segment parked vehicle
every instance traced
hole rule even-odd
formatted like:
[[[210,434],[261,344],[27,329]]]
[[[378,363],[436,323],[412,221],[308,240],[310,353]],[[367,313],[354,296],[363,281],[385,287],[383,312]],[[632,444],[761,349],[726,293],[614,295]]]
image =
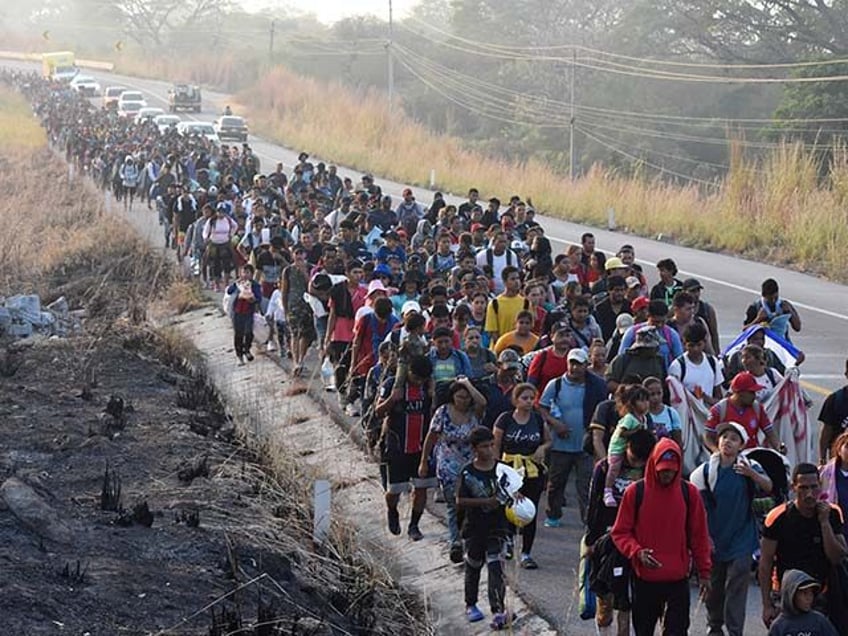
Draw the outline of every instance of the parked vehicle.
[[[146,121],[152,121],[158,116],[164,114],[164,110],[162,108],[154,107],[144,107],[139,110],[136,118],[139,123]]]
[[[101,86],[99,82],[90,76],[78,74],[70,81],[70,86],[80,94],[91,97],[99,95],[101,91]]]
[[[202,100],[200,87],[195,85],[181,84],[176,84],[168,91],[169,105],[170,112],[174,113],[180,110],[189,110],[195,112],[201,112],[201,106]]]
[[[230,139],[246,142],[248,138],[248,127],[244,119],[239,116],[222,116],[215,120],[213,127],[221,140]]]
[[[118,99],[118,109],[120,110],[123,105],[129,102],[139,103],[141,108],[147,107],[147,103],[143,95],[140,91],[132,90],[124,90],[120,95]]]
[[[170,128],[176,128],[181,120],[177,115],[169,114],[163,114],[155,117],[153,120],[159,129],[160,133],[163,133]]]
[[[190,136],[197,135],[202,136],[217,144],[221,142],[214,128],[212,123],[208,122],[188,121],[181,121],[177,126],[178,132],[184,136]]]
[[[108,86],[103,93],[102,103],[105,109],[117,107],[119,97],[127,88],[120,86]]]

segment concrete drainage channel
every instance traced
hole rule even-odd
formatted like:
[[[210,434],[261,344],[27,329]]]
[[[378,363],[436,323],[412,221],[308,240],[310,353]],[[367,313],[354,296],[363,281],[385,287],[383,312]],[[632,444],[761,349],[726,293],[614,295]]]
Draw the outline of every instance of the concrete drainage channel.
[[[334,395],[323,392],[315,360],[312,378],[293,381],[278,359],[261,352],[252,363],[240,367],[234,354],[230,321],[219,307],[219,297],[215,295],[216,312],[206,308],[183,314],[172,321],[171,325],[185,335],[204,356],[209,379],[247,439],[266,449],[282,449],[280,455],[297,457],[306,474],[331,484],[333,521],[354,525],[359,544],[373,554],[381,555],[387,569],[400,585],[418,595],[425,603],[434,631],[439,634],[490,634],[487,621],[471,625],[465,619],[463,568],[448,561],[446,527],[436,515],[424,515],[420,525],[426,539],[414,543],[405,536],[394,537],[388,533],[385,522],[385,508],[377,464],[366,458],[359,429],[336,405]],[[507,607],[518,616],[510,632],[531,635],[557,634],[547,621],[535,614],[516,593],[514,584],[508,587]],[[127,216],[139,233],[155,248],[162,249],[162,235],[154,213],[137,203]],[[507,581],[516,581],[521,572],[515,560],[507,564]],[[402,520],[409,517],[408,502],[403,498],[401,505]],[[107,194],[107,206],[115,214],[122,214]],[[481,586],[480,607],[485,608],[485,579]],[[311,491],[315,482],[302,485]]]

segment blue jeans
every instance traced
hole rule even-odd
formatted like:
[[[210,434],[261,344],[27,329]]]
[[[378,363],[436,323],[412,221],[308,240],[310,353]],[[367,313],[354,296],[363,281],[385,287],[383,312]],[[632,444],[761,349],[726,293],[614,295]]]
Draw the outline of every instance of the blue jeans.
[[[458,525],[456,505],[456,494],[455,490],[456,482],[440,482],[444,496],[446,505],[446,517],[450,541],[452,544],[460,541],[461,539]]]

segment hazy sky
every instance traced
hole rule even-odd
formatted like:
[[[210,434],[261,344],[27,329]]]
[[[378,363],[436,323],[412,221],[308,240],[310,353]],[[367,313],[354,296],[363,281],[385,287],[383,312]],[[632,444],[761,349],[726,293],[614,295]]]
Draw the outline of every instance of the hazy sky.
[[[250,10],[268,7],[287,5],[300,11],[314,14],[322,22],[331,23],[341,18],[362,14],[372,14],[384,20],[388,20],[388,12],[389,0],[242,0],[242,4]],[[391,0],[395,18],[403,18],[409,10],[421,0]]]

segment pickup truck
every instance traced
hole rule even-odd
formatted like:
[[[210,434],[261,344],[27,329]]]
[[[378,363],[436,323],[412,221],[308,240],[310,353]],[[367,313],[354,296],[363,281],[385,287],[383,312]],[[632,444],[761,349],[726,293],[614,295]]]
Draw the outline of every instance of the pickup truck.
[[[188,110],[196,112],[201,112],[201,91],[200,86],[184,84],[176,84],[169,89],[168,95],[170,112],[175,113],[179,110]]]

